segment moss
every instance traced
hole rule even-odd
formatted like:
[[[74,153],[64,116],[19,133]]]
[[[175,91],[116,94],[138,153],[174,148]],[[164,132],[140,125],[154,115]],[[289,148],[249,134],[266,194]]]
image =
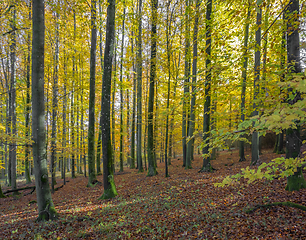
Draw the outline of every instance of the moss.
[[[105,190],[104,191],[103,195],[98,199],[101,200],[113,198],[118,195],[117,191],[116,190],[115,183],[113,177],[113,175],[110,175],[108,176],[109,188]]]
[[[50,206],[49,202],[44,210],[39,213],[38,219],[37,217],[36,222],[45,221],[54,220],[58,219],[58,214],[52,203],[51,204]]]
[[[43,183],[47,183],[48,179],[48,178],[47,174],[43,174],[41,177],[42,184]]]
[[[7,197],[3,194],[1,186],[1,184],[0,187],[0,198],[5,198]]]
[[[299,168],[297,172],[294,173],[294,175],[288,177],[287,180],[287,185],[285,189],[285,190],[290,191],[298,191],[303,188],[306,188],[306,182],[303,176],[302,169],[303,168]]]

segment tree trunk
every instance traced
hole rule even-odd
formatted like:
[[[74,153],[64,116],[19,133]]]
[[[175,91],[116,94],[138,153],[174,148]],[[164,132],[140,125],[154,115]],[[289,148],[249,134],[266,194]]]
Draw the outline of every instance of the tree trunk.
[[[185,21],[185,63],[184,84],[184,90],[183,103],[182,124],[182,136],[183,158],[183,167],[187,166],[186,165],[187,147],[187,143],[188,123],[188,117],[189,101],[189,89],[190,67],[190,25],[189,20],[190,4],[189,0],[186,0]]]
[[[28,53],[27,60],[26,65],[27,63],[26,70],[26,83],[27,87],[26,94],[26,114],[25,119],[26,135],[26,139],[29,139],[30,133],[30,113],[31,109],[30,104],[31,99],[30,96],[30,90],[31,92],[30,83],[30,56],[31,52],[30,41],[31,37],[30,36],[30,31],[28,34],[28,46],[27,44],[28,49]],[[31,183],[30,173],[29,166],[29,159],[30,151],[28,143],[25,147],[25,174],[26,182],[27,184]],[[30,8],[29,15],[29,19],[31,19],[31,5],[30,3],[29,10]]]
[[[91,186],[96,179],[95,170],[95,153],[94,149],[95,135],[95,82],[96,48],[96,41],[97,37],[96,22],[96,0],[92,0],[91,3],[91,40],[90,63],[90,90],[89,111],[89,115],[88,138],[88,177],[89,175],[88,181],[88,185],[86,186]],[[102,112],[101,117],[102,119]]]
[[[132,30],[131,45],[132,43],[131,52],[131,53],[133,57],[132,69],[133,73],[133,107],[132,112],[131,137],[131,153],[130,168],[133,169],[135,168],[135,131],[136,105],[136,81],[135,68],[134,53],[133,32]]]
[[[201,2],[202,1],[198,0],[196,2],[196,13],[194,25],[193,42],[193,55],[192,76],[192,96],[190,108],[190,114],[189,125],[188,136],[189,140],[187,144],[186,164],[185,168],[188,169],[192,168],[191,165],[191,161],[193,158],[193,136],[195,125],[195,109],[196,93],[195,93],[197,77],[197,59],[198,55],[197,50],[197,42],[198,30],[199,14],[199,10]]]
[[[113,53],[115,38],[115,0],[108,0],[107,14],[106,33],[106,38],[104,58],[104,68],[102,88],[102,103],[101,108],[102,126],[100,126],[102,129],[102,140],[103,162],[103,178],[104,192],[100,199],[107,199],[115,197],[117,194],[113,174],[113,155],[111,142],[110,125],[110,102],[112,74],[112,65]]]
[[[249,31],[251,8],[249,3],[246,21],[245,23],[244,42],[244,46],[243,52],[244,50],[244,56],[242,74],[241,94],[241,121],[243,122],[245,119],[245,101],[246,85],[247,77],[248,57],[248,47]],[[240,141],[239,144],[239,162],[246,161],[245,156],[244,141]]]
[[[16,122],[17,124],[16,111],[16,83],[15,74],[16,52],[16,30],[15,32],[16,26],[16,11],[15,6],[12,11],[13,17],[12,15],[11,23],[12,33],[11,33],[10,56],[11,69],[10,76],[11,85],[10,88],[11,98],[10,107],[10,111],[11,137],[13,138],[10,144],[9,149],[9,156],[11,174],[10,179],[10,183],[12,187],[12,189],[16,189],[16,173],[17,163],[16,152],[17,148],[16,144],[16,140],[13,139],[17,137],[17,129]]]
[[[52,193],[54,193],[54,185],[56,185],[56,180],[55,176],[56,168],[55,170],[56,156],[56,149],[57,151],[56,142],[56,134],[57,128],[56,124],[57,118],[57,108],[58,102],[57,98],[58,92],[58,74],[59,54],[59,22],[58,24],[59,18],[59,14],[57,9],[56,11],[56,21],[55,51],[54,66],[53,87],[52,111],[52,122],[51,143],[51,177],[52,175],[51,183]]]
[[[33,155],[35,171],[35,182],[39,215],[37,220],[53,220],[57,218],[57,213],[54,207],[49,186],[46,154],[45,141],[45,118],[44,114],[45,110],[44,93],[44,34],[45,30],[44,17],[44,0],[33,0],[33,7],[32,11],[33,21],[32,29],[33,33],[32,42],[32,128],[33,150]]]
[[[120,172],[123,172],[123,160],[124,156],[123,151],[124,151],[123,146],[123,134],[124,136],[123,129],[123,110],[124,106],[123,91],[123,60],[124,42],[125,19],[126,7],[124,6],[123,14],[122,31],[121,53],[120,66],[120,158],[119,156],[120,162]]]
[[[142,144],[142,0],[139,0],[138,7],[139,7],[138,12],[138,27],[137,48],[137,55],[136,59],[137,69],[137,149],[136,147],[137,155],[137,162],[138,170],[139,172],[143,172],[142,156],[142,150],[141,152]]]
[[[210,113],[211,91],[210,92],[211,85],[211,30],[211,25],[212,25],[211,21],[212,6],[213,0],[207,0],[206,21],[206,71],[205,92],[204,114],[203,125],[203,140],[204,146],[202,152],[204,155],[203,161],[203,165],[200,171],[203,172],[211,172],[213,169],[210,163],[209,148],[210,147],[209,143],[209,139],[210,133],[209,135],[210,127]]]
[[[154,87],[156,76],[156,55],[157,49],[156,51],[157,33],[157,14],[158,0],[152,0],[151,3],[152,16],[151,37],[151,48],[150,71],[150,80],[148,108],[148,136],[147,140],[148,166],[148,176],[154,176],[157,174],[156,169],[156,167],[154,163],[154,144],[153,127],[153,123],[154,95]]]
[[[262,10],[261,6],[257,6],[261,9],[257,12],[256,27],[257,28],[255,36],[256,45],[255,46],[255,62],[254,71],[255,75],[254,80],[254,87],[253,108],[253,117],[259,115],[258,106],[257,101],[259,93],[260,70],[261,52],[261,26]],[[258,133],[259,132],[255,131],[252,134],[252,154],[251,165],[255,165],[258,161],[259,157],[259,138]],[[254,122],[253,125],[254,127]]]
[[[287,40],[287,57],[289,74],[295,74],[301,72],[300,60],[299,37],[299,0],[290,0],[287,11]],[[298,128],[294,129],[287,129],[286,136],[286,159],[291,158],[295,158],[299,157],[301,144],[300,137],[300,126],[299,122],[296,122]],[[306,188],[306,182],[303,175],[301,166],[299,167],[295,173],[287,178],[287,183],[286,190],[291,191],[298,191],[303,188]],[[290,106],[296,104],[301,98],[301,94],[298,92],[294,92],[292,88],[290,88],[288,94],[294,94],[295,98],[289,101]]]

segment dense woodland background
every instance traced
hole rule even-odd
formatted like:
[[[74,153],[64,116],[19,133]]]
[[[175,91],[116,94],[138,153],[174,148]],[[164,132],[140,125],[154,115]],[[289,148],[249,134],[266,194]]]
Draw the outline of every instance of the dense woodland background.
[[[38,141],[44,144],[40,161],[42,170],[48,168],[52,193],[54,193],[57,177],[65,184],[67,175],[72,178],[83,175],[88,178],[87,186],[92,187],[98,182],[97,176],[103,174],[104,194],[101,199],[116,197],[117,193],[113,178],[114,172],[137,168],[139,172],[146,170],[148,177],[163,174],[167,177],[172,175],[168,169],[174,159],[179,158],[187,173],[193,166],[194,156],[200,154],[203,162],[199,172],[212,172],[214,168],[210,161],[217,158],[221,150],[228,149],[240,149],[236,161],[251,161],[251,165],[258,166],[263,162],[260,155],[263,148],[274,148],[274,152],[286,154],[260,167],[262,171],[246,168],[242,174],[227,178],[223,185],[243,176],[252,180],[264,178],[288,177],[287,191],[298,190],[306,187],[304,177],[298,182],[290,177],[303,177],[302,167],[305,162],[303,153],[303,128],[305,121],[305,101],[306,83],[303,71],[304,61],[304,34],[305,2],[293,0],[287,1],[261,0],[253,1],[215,0],[201,1],[181,0],[157,1],[130,0],[120,1],[79,1],[59,0],[43,1],[15,1],[3,1],[0,7],[1,42],[0,93],[0,151],[1,185],[10,185],[13,193],[17,193],[17,179],[25,179],[29,185],[32,181],[36,163],[32,152]],[[44,121],[40,122],[44,138],[33,138],[36,127],[32,113],[36,103],[43,104]],[[44,192],[47,200],[41,206],[38,198],[40,218],[51,218],[53,205],[51,196]],[[44,90],[41,98],[37,98],[34,86],[34,77]],[[35,23],[35,13],[44,11],[44,21],[40,20]],[[164,172],[157,171],[157,163],[165,163]],[[42,66],[41,78],[35,78],[35,71]],[[36,56],[42,56],[42,60],[34,66]],[[44,45],[36,49],[36,40]],[[35,32],[34,23],[41,28]],[[244,154],[247,149],[251,150],[250,155]],[[37,36],[44,36],[39,41]],[[43,174],[39,177],[44,182]]]

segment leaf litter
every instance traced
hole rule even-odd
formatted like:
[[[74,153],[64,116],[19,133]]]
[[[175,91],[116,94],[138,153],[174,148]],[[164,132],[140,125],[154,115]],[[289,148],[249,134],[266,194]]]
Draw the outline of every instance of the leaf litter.
[[[195,156],[192,169],[186,170],[182,166],[182,159],[172,159],[169,169],[170,178],[164,178],[164,163],[158,163],[158,175],[153,177],[146,177],[146,172],[138,173],[136,169],[130,169],[126,168],[124,173],[115,173],[115,181],[118,194],[116,198],[102,201],[97,199],[103,194],[103,185],[97,185],[91,188],[87,188],[87,178],[80,175],[75,179],[69,179],[68,183],[52,195],[54,204],[59,214],[59,220],[36,223],[37,211],[36,194],[6,198],[0,200],[0,225],[1,239],[239,239],[306,239],[306,212],[293,208],[281,206],[275,206],[267,208],[261,208],[250,214],[244,212],[249,208],[261,204],[276,202],[289,201],[306,206],[306,189],[292,192],[285,191],[286,179],[269,181],[263,180],[248,184],[242,179],[240,183],[222,188],[214,187],[213,183],[220,182],[228,175],[238,173],[241,168],[246,168],[250,163],[250,156],[246,156],[248,161],[239,163],[238,151],[222,151],[216,160],[210,161],[217,170],[212,173],[199,173],[203,159],[199,156]],[[260,160],[266,162],[280,155],[273,154],[271,150],[265,150]],[[102,182],[104,177],[98,176],[98,180]],[[58,185],[63,181],[58,179]]]

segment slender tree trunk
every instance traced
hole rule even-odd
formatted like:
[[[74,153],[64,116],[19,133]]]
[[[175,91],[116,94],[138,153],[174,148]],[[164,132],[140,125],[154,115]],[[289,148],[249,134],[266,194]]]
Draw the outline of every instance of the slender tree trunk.
[[[45,110],[44,93],[44,34],[45,30],[44,17],[44,0],[33,0],[33,5],[32,12],[33,19],[32,55],[32,128],[33,150],[33,155],[35,171],[35,179],[38,208],[39,215],[37,220],[53,220],[57,218],[57,213],[54,207],[49,186],[47,164],[45,142],[45,124],[44,120],[45,118],[44,114]]]
[[[301,72],[300,60],[299,37],[299,0],[290,0],[287,11],[287,47],[287,57],[289,74],[295,74]],[[301,144],[300,135],[300,123],[296,121],[297,127],[296,129],[291,128],[286,130],[286,159],[291,158],[295,158],[299,157]],[[303,175],[302,169],[300,166],[295,173],[287,178],[287,183],[286,190],[291,191],[298,191],[303,188],[306,188],[306,182]],[[294,92],[291,87],[288,94],[294,94],[294,99],[288,101],[290,105],[296,104],[301,98],[300,92]]]
[[[114,70],[113,72],[114,76],[111,90],[112,92],[112,121],[111,127],[112,131],[111,134],[113,153],[113,170],[115,173],[115,166],[114,164],[116,159],[115,155],[116,151],[115,143],[116,143],[115,135],[116,123],[115,118],[116,118],[115,114],[115,110],[116,92],[116,78],[117,58],[117,45],[115,40],[114,52],[115,50],[114,59]]]
[[[66,52],[64,49],[64,91],[63,102],[63,106],[62,125],[63,123],[62,130],[62,176],[61,176],[64,181],[64,186],[66,183],[66,164],[67,160],[65,152],[66,146],[66,132],[67,134],[66,127],[66,121],[67,103],[67,87],[66,89],[67,81],[67,77],[66,79],[67,73],[67,61]]]
[[[247,77],[248,57],[248,44],[249,34],[250,16],[251,12],[250,8],[250,4],[249,3],[248,9],[247,16],[245,24],[244,41],[244,50],[243,48],[244,54],[243,67],[242,71],[241,98],[241,114],[240,114],[242,123],[245,119],[245,103],[246,83]],[[245,161],[244,141],[240,141],[239,144],[239,162]]]
[[[138,27],[137,48],[137,55],[136,59],[137,69],[137,149],[136,147],[137,155],[137,161],[138,171],[143,173],[142,154],[141,148],[142,144],[142,0],[139,0],[138,7],[139,7],[138,14]]]
[[[132,112],[131,137],[131,160],[130,168],[133,169],[135,168],[135,131],[136,105],[136,77],[135,70],[134,51],[134,41],[133,43],[134,32],[132,31],[131,43],[132,45],[131,49],[131,53],[133,57],[132,69],[133,73],[133,107]]]
[[[59,22],[58,24],[59,18],[59,14],[57,9],[56,16],[57,20],[56,24],[55,49],[54,70],[53,83],[53,89],[52,110],[52,122],[51,143],[51,177],[52,175],[51,184],[53,194],[54,192],[54,186],[56,183],[55,173],[56,171],[55,167],[56,159],[56,149],[57,151],[56,142],[56,134],[57,128],[56,124],[57,118],[57,108],[58,102],[57,98],[58,92],[58,74],[59,54]]]
[[[112,66],[113,52],[115,40],[115,0],[108,0],[107,14],[106,33],[106,39],[104,57],[104,68],[102,90],[102,103],[101,108],[102,116],[102,126],[100,126],[102,129],[102,140],[103,162],[103,178],[104,192],[100,199],[107,199],[115,197],[117,194],[113,174],[113,155],[111,142],[110,123],[110,102],[112,74]]]
[[[27,44],[28,50],[27,62],[26,71],[26,83],[27,87],[26,96],[26,114],[25,119],[26,135],[26,139],[28,139],[30,135],[30,113],[31,109],[30,102],[31,101],[30,94],[31,89],[30,86],[31,82],[30,84],[30,56],[31,52],[30,43],[31,36],[30,38],[30,31],[28,34],[28,46]],[[28,143],[25,147],[25,173],[26,183],[29,184],[31,183],[30,173],[29,166],[29,161],[30,149]],[[31,4],[30,2],[29,9],[30,9],[29,14],[29,19],[31,19]]]
[[[149,90],[148,113],[148,136],[147,140],[148,162],[148,176],[154,176],[157,174],[156,169],[156,167],[154,163],[154,147],[153,124],[153,120],[154,98],[154,85],[156,77],[156,56],[157,28],[156,30],[157,24],[157,14],[158,0],[152,0],[151,3],[152,11],[152,15],[151,38],[151,48],[150,71],[150,85]]]
[[[209,135],[210,127],[210,114],[211,92],[211,65],[211,33],[212,29],[211,17],[213,0],[207,0],[206,21],[206,79],[204,87],[205,87],[205,97],[204,108],[203,131],[203,143],[205,144],[203,148],[202,153],[204,154],[203,163],[202,169],[199,171],[204,172],[211,172],[213,169],[210,163],[209,149],[210,147],[209,143],[209,139],[210,133]]]
[[[196,93],[195,93],[197,77],[197,56],[198,58],[197,49],[197,42],[198,30],[199,14],[199,10],[201,2],[202,1],[198,0],[196,2],[196,13],[194,26],[193,41],[193,55],[192,76],[192,96],[190,108],[190,112],[189,125],[188,134],[189,140],[187,144],[186,163],[186,164],[185,168],[188,169],[192,168],[191,165],[191,161],[193,158],[193,136],[195,125],[195,109]]]
[[[119,156],[120,162],[120,172],[123,172],[123,163],[124,157],[123,150],[124,152],[123,141],[124,140],[123,137],[124,133],[123,132],[123,110],[124,106],[123,91],[123,61],[124,43],[125,17],[126,11],[126,7],[124,7],[123,13],[122,32],[121,52],[120,69],[120,158]]]
[[[97,37],[96,22],[96,0],[92,0],[91,3],[91,41],[90,64],[90,90],[89,111],[89,115],[88,138],[88,173],[89,177],[87,186],[91,186],[96,179],[95,170],[95,155],[94,146],[95,138],[94,140],[95,134],[95,115],[94,117],[95,111],[95,76],[96,54],[96,41]],[[101,116],[102,118],[102,113]]]
[[[11,35],[10,54],[11,72],[10,79],[11,83],[10,90],[11,94],[10,115],[11,123],[10,121],[11,127],[11,135],[13,138],[10,145],[9,149],[10,153],[11,171],[11,178],[10,183],[14,191],[17,188],[16,183],[16,179],[17,175],[16,174],[17,162],[16,153],[17,149],[16,142],[14,139],[17,135],[17,129],[16,122],[17,124],[16,111],[16,83],[15,74],[16,52],[16,30],[15,32],[16,26],[16,11],[15,6],[12,11],[13,17],[12,15],[11,24],[12,31]],[[17,191],[13,193],[17,194]]]
[[[253,108],[253,116],[257,116],[259,114],[257,101],[259,93],[260,70],[261,49],[261,23],[262,13],[262,9],[260,6],[260,10],[257,14],[256,26],[257,28],[255,38],[256,43],[255,50],[256,48],[255,55],[255,65],[254,70],[255,74],[254,81],[254,87]],[[252,135],[252,156],[251,165],[255,165],[257,162],[259,158],[259,139],[258,132],[254,131]]]
[[[190,67],[190,24],[189,20],[190,4],[189,0],[186,0],[185,21],[185,65],[184,86],[183,106],[182,123],[182,133],[183,155],[183,167],[186,167],[187,149],[187,144],[188,122],[188,117],[189,101],[189,89]]]
[[[100,164],[101,166],[101,157],[102,139],[102,133],[100,127],[99,129],[98,141],[97,146],[97,152],[96,163],[97,175],[101,175],[101,169]],[[102,42],[102,27],[100,27],[99,30],[99,34],[100,40],[99,44],[100,56],[101,69],[103,72],[103,59]],[[99,13],[100,19],[99,19],[102,24],[102,15],[101,0],[99,0]],[[101,125],[101,114],[100,116],[100,120],[99,125]]]

